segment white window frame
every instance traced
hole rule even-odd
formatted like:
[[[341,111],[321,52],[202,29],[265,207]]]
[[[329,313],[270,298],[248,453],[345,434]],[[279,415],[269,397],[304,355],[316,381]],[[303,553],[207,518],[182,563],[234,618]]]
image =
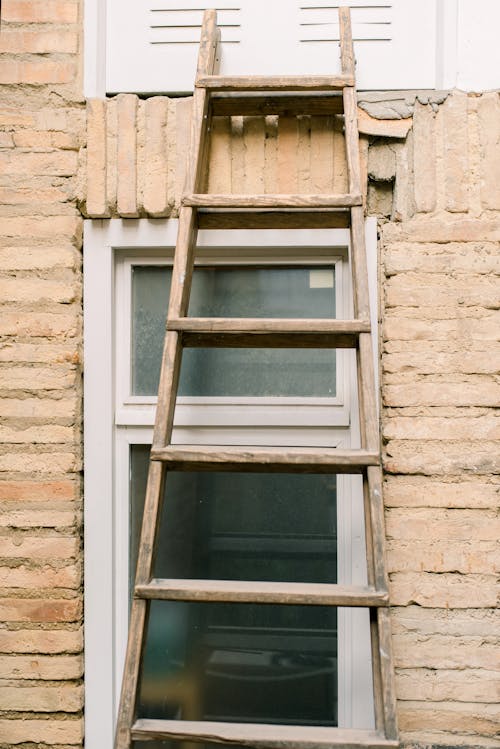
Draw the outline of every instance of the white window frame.
[[[130,398],[122,372],[128,348],[117,345],[127,334],[125,315],[130,319],[126,278],[134,259],[156,263],[172,254],[177,231],[177,220],[114,220],[85,221],[84,234],[84,314],[85,350],[84,415],[85,482],[85,667],[86,749],[111,749],[128,625],[128,529],[129,445],[150,443],[155,408],[153,399]],[[343,642],[339,665],[339,725],[372,728],[372,691],[365,664],[369,661],[370,644],[363,613],[353,609],[339,609],[339,639]],[[341,257],[350,240],[348,230],[236,231],[200,231],[198,240],[202,253],[222,263],[232,247],[245,248],[243,257],[256,257],[258,247],[274,247],[276,256],[287,253],[298,258],[298,248],[313,248],[312,263],[320,263],[326,252]],[[361,481],[358,477],[338,476],[342,506],[359,508],[353,513],[342,512],[338,519],[339,548],[346,550],[339,558],[339,582],[361,584],[366,582]],[[301,406],[315,428],[316,444],[334,444],[340,447],[356,447],[359,443],[356,388],[347,386],[341,396]],[[220,406],[186,398],[177,418],[174,440],[181,441],[217,441],[217,428],[206,426]],[[287,409],[284,403],[277,404],[277,416],[262,427],[260,417],[252,423],[250,403],[237,406],[248,418],[240,433],[233,429],[234,440],[284,444],[300,425],[296,421],[279,425]],[[376,299],[376,219],[367,219],[366,224],[373,329],[377,330]],[[355,364],[352,352],[343,352],[338,361],[344,383],[355,382]],[[347,262],[339,260],[336,268],[348,309],[350,304]],[[228,434],[222,416],[221,427]],[[301,265],[310,260],[303,255]],[[364,644],[363,658],[358,657]]]

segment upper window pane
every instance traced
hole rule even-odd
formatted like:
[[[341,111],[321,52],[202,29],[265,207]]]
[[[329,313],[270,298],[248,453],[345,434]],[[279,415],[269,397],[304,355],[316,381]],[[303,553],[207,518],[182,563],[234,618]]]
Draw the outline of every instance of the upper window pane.
[[[335,350],[295,349],[185,349],[183,357],[179,394],[186,396],[256,396],[333,397],[336,391]],[[292,266],[254,267],[233,266],[196,268],[194,275],[189,315],[205,317],[245,317],[334,318],[336,306],[334,265],[309,267]],[[132,395],[153,395],[157,393],[171,274],[169,266],[136,266],[132,269],[131,371]]]

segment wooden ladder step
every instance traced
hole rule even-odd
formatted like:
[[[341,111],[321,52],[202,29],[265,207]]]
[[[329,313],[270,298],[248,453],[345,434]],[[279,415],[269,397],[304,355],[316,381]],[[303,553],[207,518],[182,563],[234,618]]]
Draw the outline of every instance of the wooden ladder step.
[[[340,450],[336,448],[298,448],[222,446],[175,445],[164,447],[152,447],[151,460],[167,462],[170,470],[193,471],[220,471],[298,473],[345,473],[354,474],[364,472],[368,466],[380,465],[380,458],[378,452],[365,450]]]
[[[308,209],[348,208],[354,206],[362,206],[363,202],[361,194],[284,194],[228,194],[199,193],[183,195],[182,202],[183,206],[235,209],[259,209],[263,208],[274,209],[284,208],[292,209],[310,208]]]
[[[182,342],[184,346],[199,347],[263,347],[278,348],[299,346],[303,348],[357,348],[360,333],[370,333],[370,325],[369,321],[348,320],[304,319],[225,318],[186,318],[167,319],[167,330],[179,331],[182,335]]]
[[[328,749],[338,747],[338,749],[396,749],[399,745],[399,741],[388,739],[376,731],[317,726],[256,724],[248,723],[230,723],[199,721],[140,719],[133,724],[131,731],[133,740],[166,739],[185,741],[212,742],[226,744],[235,744],[263,749]]]
[[[334,76],[323,75],[313,76],[229,76],[213,75],[199,76],[195,84],[196,88],[204,88],[212,91],[245,92],[253,91],[257,92],[278,91],[340,91],[347,87],[354,87],[354,76],[342,74]]]
[[[286,116],[309,115],[330,115],[343,113],[343,97],[337,90],[324,93],[316,94],[299,94],[292,95],[284,93],[273,95],[267,95],[263,97],[261,93],[214,93],[211,98],[211,110],[213,116],[230,116],[234,115],[253,116],[277,115]]]
[[[388,591],[378,591],[371,587],[353,586],[346,586],[334,584],[247,581],[188,579],[152,579],[149,583],[135,586],[135,596],[142,598],[160,600],[200,601],[213,602],[271,603],[280,604],[348,606],[353,607],[379,607],[388,605]]]
[[[209,207],[198,207],[197,214],[197,222],[200,229],[218,230],[223,229],[304,229],[335,228],[344,229],[350,227],[351,223],[350,210],[343,208],[334,209],[290,210],[267,208],[247,210],[227,210]]]

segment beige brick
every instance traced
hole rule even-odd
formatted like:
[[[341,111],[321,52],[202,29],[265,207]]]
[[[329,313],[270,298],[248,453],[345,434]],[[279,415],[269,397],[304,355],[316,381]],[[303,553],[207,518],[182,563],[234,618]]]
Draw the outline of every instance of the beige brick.
[[[425,508],[406,509],[392,508],[386,512],[386,537],[406,540],[417,539],[438,539],[443,542],[448,541],[496,541],[500,536],[500,518],[495,511],[482,510]]]
[[[81,217],[75,216],[55,216],[48,218],[37,216],[24,216],[20,217],[2,218],[1,236],[18,238],[25,242],[27,238],[32,237],[38,240],[45,238],[50,238],[54,244],[60,244],[61,238],[67,241],[74,241],[79,247],[81,243],[83,225]],[[39,154],[26,154],[30,157],[39,157]],[[59,154],[65,157],[69,155],[73,159],[74,154]]]
[[[393,276],[386,281],[385,288],[385,302],[388,307],[455,306],[480,306],[496,308],[500,307],[500,279],[487,276],[479,277],[472,275],[466,274],[456,279],[446,275],[409,272]]]
[[[46,131],[47,130],[20,130],[14,134],[14,141],[16,146],[20,148],[36,151],[52,151],[58,148],[68,148],[74,150],[78,149],[78,139],[76,134],[70,133]]]
[[[46,301],[68,303],[73,302],[77,298],[78,290],[77,286],[74,282],[55,281],[42,279],[26,278],[20,284],[18,279],[14,278],[0,278],[0,297],[3,302],[25,302],[30,301],[34,303]]]
[[[478,541],[472,536],[473,541],[425,540],[421,541],[417,540],[406,541],[396,540],[389,540],[386,545],[388,572],[452,572],[480,574],[494,574],[500,570],[500,548],[497,541]]]
[[[24,111],[19,110],[17,107],[13,107],[5,106],[0,113],[0,126],[9,128],[13,128],[14,126],[29,127],[33,127],[36,122],[36,116],[34,112]],[[2,33],[5,31],[2,28]]]
[[[277,182],[277,166],[278,144],[278,116],[270,115],[265,118],[265,136],[264,151],[266,168],[264,174],[265,193],[275,193],[278,191]]]
[[[56,687],[0,687],[0,709],[10,711],[45,712],[78,712],[83,707],[83,691],[81,686],[67,684]]]
[[[29,656],[15,655],[2,655],[0,659],[0,678],[9,679],[28,679],[45,680],[68,679],[76,679],[82,676],[83,670],[82,660],[80,656],[52,655],[33,655]]]
[[[83,719],[47,720],[24,719],[20,720],[12,719],[0,719],[0,733],[4,742],[8,744],[23,744],[27,742],[39,743],[51,745],[80,745],[83,738]]]
[[[57,510],[52,507],[41,509],[22,509],[5,507],[0,505],[0,527],[15,528],[69,528],[74,527],[77,518],[74,510],[68,509]]]
[[[94,217],[109,216],[109,207],[107,202],[106,187],[106,100],[90,99],[87,102],[87,127],[86,204],[87,215]]]
[[[444,669],[440,670],[428,669],[399,669],[396,674],[396,693],[399,700],[437,701],[452,700],[458,702],[473,702],[494,703],[500,700],[500,672],[489,671],[481,669],[462,669],[458,670]]]
[[[441,439],[448,440],[459,439],[470,440],[481,439],[492,440],[500,438],[500,418],[493,413],[487,413],[483,416],[475,416],[459,418],[444,417],[440,418],[418,418],[414,416],[389,418],[385,423],[383,429],[383,434],[386,439],[398,439],[421,440],[426,439],[437,440]]]
[[[231,193],[231,122],[229,117],[214,117],[211,135],[209,161],[209,174],[208,191],[216,193]]]
[[[74,80],[77,70],[76,63],[72,61],[64,62],[54,62],[50,60],[42,60],[34,62],[22,61],[14,59],[5,59],[0,68],[0,84],[20,84],[41,85],[51,83],[68,83]]]
[[[187,157],[191,125],[192,97],[186,97],[178,100],[175,105],[175,178],[174,183],[175,203],[179,203],[180,197],[184,190],[184,186],[186,177]]]
[[[30,560],[62,559],[66,560],[75,558],[79,552],[79,543],[77,538],[73,537],[64,537],[60,536],[52,537],[41,537],[37,535],[31,536],[21,533],[17,533],[11,537],[2,537],[0,541],[0,556],[7,559],[32,559]]]
[[[57,314],[49,312],[4,312],[0,317],[0,335],[25,336],[37,338],[59,337],[68,338],[75,337],[79,331],[81,325],[81,321],[76,308],[72,314]]]
[[[77,375],[74,368],[70,365],[55,365],[52,367],[32,366],[28,367],[18,366],[0,368],[0,390],[19,390],[21,389],[33,391],[42,390],[52,390],[65,389],[76,386],[77,380]]]
[[[29,589],[38,588],[47,589],[52,588],[56,589],[59,588],[78,589],[81,583],[81,576],[79,567],[72,565],[56,569],[48,565],[41,567],[30,568],[26,566],[23,565],[15,567],[0,567],[0,588],[24,588]]]
[[[59,419],[68,419],[73,421],[77,415],[79,410],[79,398],[76,392],[72,398],[59,398],[55,399],[49,398],[6,398],[0,399],[0,415],[7,418],[26,419],[41,419],[51,421]]]
[[[72,24],[77,22],[78,18],[78,4],[75,2],[69,2],[65,0],[46,0],[41,3],[37,0],[9,0],[2,9],[2,17],[4,22],[37,23],[59,23],[63,24],[67,23]]]
[[[76,365],[81,363],[80,355],[77,344],[73,341],[66,343],[19,343],[8,341],[0,344],[0,362],[5,363],[50,363],[54,365],[59,365],[65,363]]]
[[[498,735],[498,730],[500,715],[500,709],[498,705],[470,703],[423,702],[409,701],[400,705],[398,710],[399,726],[403,736],[405,731],[428,729],[455,732],[465,732],[489,736]]]
[[[500,210],[500,187],[498,181],[498,175],[500,171],[500,104],[498,92],[484,93],[477,102],[481,150],[481,159],[480,163],[481,173],[481,199],[483,207],[487,209]]]
[[[75,440],[76,436],[74,427],[68,427],[57,425],[39,426],[23,428],[18,428],[2,427],[0,424],[0,442],[15,444],[35,443],[48,444],[70,443]]]
[[[136,127],[138,100],[137,96],[130,94],[120,94],[117,98],[118,131],[117,160],[117,211],[121,217],[138,217],[137,194],[137,168],[136,164],[137,154],[137,136]]]
[[[298,188],[297,183],[297,158],[298,136],[298,127],[296,118],[280,117],[278,124],[277,159],[277,186],[278,192],[287,193],[296,193]]]
[[[168,99],[164,97],[152,97],[145,102],[145,146],[144,150],[145,166],[144,188],[143,203],[145,212],[152,216],[166,216],[171,208],[168,191],[168,145],[167,139]]]
[[[495,575],[464,575],[452,573],[440,573],[436,574],[425,572],[420,573],[408,572],[395,572],[390,575],[390,597],[393,604],[399,606],[415,603],[425,607],[464,608],[488,608],[497,606],[498,590]]]
[[[326,118],[318,116],[311,116],[310,155],[311,193],[325,193],[333,189],[333,177],[334,167],[337,172],[340,172],[343,166],[340,156],[337,160],[338,152],[334,152],[334,141],[333,118]]]
[[[245,117],[243,124],[244,167],[244,177],[243,192],[262,194],[265,190],[264,180],[265,164],[265,120],[261,117]]]
[[[430,106],[416,103],[413,121],[414,153],[413,169],[415,184],[415,202],[417,212],[429,213],[436,208],[436,172],[435,168],[436,162],[435,119],[435,115]]]
[[[0,153],[0,169],[3,174],[35,176],[39,175],[66,176],[71,176],[75,174],[77,170],[77,154],[71,151],[55,150],[49,153],[41,153],[17,150]]]
[[[388,373],[407,372],[418,374],[456,373],[471,374],[497,374],[500,368],[500,345],[492,343],[486,346],[482,345],[482,349],[476,344],[469,346],[467,342],[463,342],[464,348],[473,348],[471,352],[462,351],[450,353],[442,352],[425,342],[424,350],[419,346],[412,346],[404,345],[404,353],[386,353],[383,357],[383,370]]]
[[[46,598],[42,599],[0,598],[0,620],[4,622],[29,622],[33,623],[38,622],[42,623],[75,622],[79,620],[81,616],[81,602],[77,599],[52,599]]]
[[[466,472],[481,475],[495,474],[500,468],[500,457],[498,453],[498,444],[494,442],[479,441],[474,442],[430,441],[406,441],[392,440],[386,448],[387,457],[384,461],[385,470],[391,473],[414,473],[428,475],[439,474],[461,475]]]
[[[417,732],[409,731],[405,731],[402,746],[406,749],[416,749],[423,746],[442,746],[445,741],[447,746],[460,747],[464,747],[464,749],[470,749],[471,743],[471,737],[474,741],[476,746],[480,745],[482,749],[498,749],[498,739],[483,736],[475,737],[470,734],[464,733],[463,734],[453,733],[453,734],[441,731],[435,731],[421,730]]]
[[[60,30],[56,31],[41,31],[11,30],[7,28],[2,31],[0,38],[0,52],[15,53],[76,53],[78,48],[78,35],[74,32]]]
[[[481,274],[500,273],[500,259],[497,242],[452,242],[444,244],[420,243],[417,248],[410,242],[396,242],[383,247],[383,261],[386,274],[391,275],[395,273],[415,271],[422,273],[428,273],[449,274],[452,266],[454,278],[463,273],[477,273]]]
[[[454,212],[467,211],[469,203],[469,187],[468,130],[467,124],[468,118],[467,95],[458,91],[454,91],[452,96],[448,97],[442,106],[441,115],[444,120],[444,145],[445,209]]]
[[[451,242],[500,242],[500,220],[496,218],[488,219],[467,218],[427,217],[416,216],[412,219],[403,223],[390,222],[384,225],[383,230],[384,242],[442,243]]]
[[[495,311],[469,317],[462,315],[457,319],[444,319],[435,311],[428,313],[422,310],[415,311],[421,319],[411,317],[408,307],[402,315],[398,310],[390,311],[386,315],[383,327],[383,334],[384,340],[427,340],[431,341],[442,340],[448,341],[455,340],[461,343],[465,340],[492,340],[497,341],[500,321],[500,316]]]
[[[391,120],[387,119],[378,119],[369,115],[369,114],[359,107],[357,108],[358,129],[360,133],[367,135],[382,137],[402,139],[406,137],[413,124],[413,120],[411,117]]]
[[[0,455],[0,471],[17,472],[27,473],[36,472],[52,474],[58,474],[77,471],[79,470],[79,462],[72,452],[47,453],[37,454],[30,454],[25,450],[22,452],[15,452],[5,453]]]
[[[453,636],[431,633],[397,633],[393,634],[394,659],[396,668],[460,669],[476,669],[493,670],[500,673],[498,666],[498,630],[495,637],[484,637],[476,635],[469,636],[463,635]],[[423,609],[421,619],[424,620],[425,615],[429,616],[428,612]],[[469,612],[465,611],[463,615],[467,616]]]
[[[422,405],[445,406],[495,406],[500,400],[500,384],[493,378],[483,375],[464,375],[456,379],[451,376],[444,376],[439,379],[427,376],[416,381],[407,379],[401,384],[387,384],[382,388],[385,406],[409,406]],[[394,378],[399,378],[395,373]]]
[[[446,665],[447,654],[454,652],[453,641],[450,637],[466,638],[461,652],[469,653],[472,646],[478,655],[484,655],[485,660],[466,663],[467,667],[488,668],[492,664],[493,650],[497,643],[500,629],[500,609],[430,609],[412,605],[401,608],[391,608],[392,632],[396,635],[401,635],[400,643],[403,647],[404,638],[409,635],[421,637],[417,651],[413,646],[414,641],[410,641],[408,651],[400,650],[400,663],[403,667],[426,666],[433,668],[452,668],[451,662]],[[435,654],[441,658],[440,665],[436,662],[414,661],[419,658],[427,646],[434,641],[434,636],[449,638],[437,643]],[[490,641],[493,647],[489,650],[483,646]]]
[[[240,193],[244,192],[245,169],[244,130],[244,118],[240,116],[231,117],[231,191],[234,193]]]
[[[59,245],[61,246],[35,247],[6,247],[0,248],[0,270],[39,270],[65,268],[76,270],[80,264],[80,254],[70,245]]]
[[[66,188],[51,187],[37,188],[33,183],[28,186],[19,186],[12,188],[0,187],[0,202],[5,206],[9,205],[16,206],[29,206],[30,212],[38,205],[41,213],[47,214],[51,214],[66,210],[66,206],[57,206],[56,203],[66,203],[69,196]]]
[[[82,630],[65,630],[18,629],[12,630],[0,629],[0,652],[7,653],[80,653],[83,647],[83,639]]]
[[[7,501],[45,501],[49,500],[70,501],[77,499],[79,495],[79,484],[77,480],[65,478],[60,480],[40,480],[0,481],[0,500]]]
[[[463,475],[455,482],[444,482],[438,479],[433,479],[423,476],[387,476],[384,485],[384,503],[390,507],[420,507],[497,508],[500,496],[500,485],[473,477]]]

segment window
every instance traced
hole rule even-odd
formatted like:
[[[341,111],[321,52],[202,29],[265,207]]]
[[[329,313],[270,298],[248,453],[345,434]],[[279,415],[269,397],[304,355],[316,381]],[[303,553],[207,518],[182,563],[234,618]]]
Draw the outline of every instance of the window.
[[[111,746],[126,641],[131,573],[136,553],[155,403],[155,396],[176,224],[172,221],[85,222],[85,356],[86,700],[86,741],[88,749]],[[140,697],[143,716],[201,715],[222,719],[227,714],[246,720],[286,721],[299,714],[302,721],[370,728],[373,718],[368,613],[364,610],[291,607],[194,604],[157,602],[153,603]],[[363,584],[365,563],[362,499],[358,477],[252,474],[195,474],[171,474],[162,532],[169,542],[157,559],[158,573],[165,576],[301,580]],[[257,349],[202,351],[186,351],[173,438],[177,443],[328,445],[356,446],[358,438],[352,351],[309,351],[305,362],[298,351]],[[300,317],[312,314],[350,317],[350,290],[346,248],[347,230],[241,231],[201,232],[192,299],[197,314],[286,314]],[[170,654],[160,648],[167,621],[170,628]],[[318,694],[313,708],[302,700],[303,692]],[[277,506],[262,523],[262,505]],[[375,221],[367,221],[372,246]],[[311,513],[310,494],[316,503]]]

